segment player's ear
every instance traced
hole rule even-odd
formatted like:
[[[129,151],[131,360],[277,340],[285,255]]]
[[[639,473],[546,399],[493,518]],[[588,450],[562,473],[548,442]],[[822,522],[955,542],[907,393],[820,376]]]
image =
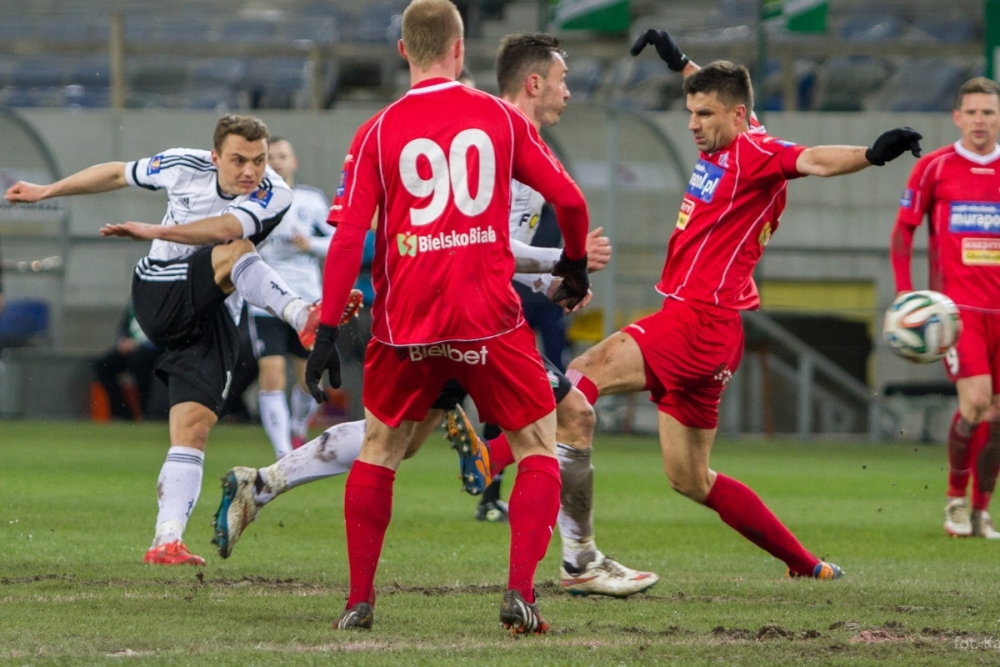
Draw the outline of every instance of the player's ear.
[[[959,109],[953,109],[952,113],[953,121],[956,126],[958,126],[960,121],[961,113]]]
[[[400,54],[404,59],[408,61],[408,59],[404,43],[402,39],[399,39],[397,45],[398,50]]]
[[[220,156],[214,148],[213,148],[211,152],[212,161],[214,166],[219,167],[220,165]]]

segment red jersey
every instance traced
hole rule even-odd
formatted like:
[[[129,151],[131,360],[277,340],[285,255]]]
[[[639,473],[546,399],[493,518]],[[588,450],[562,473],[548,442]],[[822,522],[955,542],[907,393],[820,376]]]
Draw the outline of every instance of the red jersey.
[[[567,255],[575,259],[584,256],[588,223],[583,195],[524,115],[502,100],[452,81],[437,79],[421,83],[359,128],[349,152],[328,220],[340,226],[329,257],[339,257],[334,251],[345,226],[368,229],[377,210],[378,216],[372,275],[375,297],[372,307],[374,338],[389,345],[427,345],[448,341],[470,341],[493,337],[515,329],[522,321],[521,303],[511,284],[515,266],[509,240],[510,180],[523,182],[566,211],[567,221],[559,220],[565,236]],[[327,283],[323,294],[334,299],[328,314],[325,302],[322,322],[334,324],[342,304]],[[343,282],[328,259],[325,283]]]
[[[897,221],[897,231],[906,235],[905,247],[893,247],[893,262],[897,291],[909,291],[913,289],[910,273],[910,253],[913,231],[929,216],[929,251],[931,263],[931,287],[947,295],[960,306],[982,310],[1000,311],[1000,145],[990,155],[982,156],[966,149],[957,142],[924,156],[915,165],[901,200]]]
[[[759,295],[751,276],[765,246],[776,229],[785,205],[787,180],[801,176],[795,165],[798,157],[805,148],[768,136],[763,128],[758,126],[742,133],[727,147],[712,154],[701,152],[682,201],[676,227],[669,241],[665,266],[657,290],[669,298],[697,302],[739,310],[759,308]]]

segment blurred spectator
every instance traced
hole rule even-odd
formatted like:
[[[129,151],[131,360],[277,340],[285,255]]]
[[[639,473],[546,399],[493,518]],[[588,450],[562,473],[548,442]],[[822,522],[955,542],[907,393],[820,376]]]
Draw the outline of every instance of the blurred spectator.
[[[163,351],[148,340],[136,321],[130,301],[119,325],[119,335],[113,348],[104,355],[94,361],[94,371],[107,394],[112,418],[124,420],[139,418],[143,414],[133,415],[119,380],[120,375],[127,372],[133,375],[138,392],[140,409],[144,414],[149,397],[155,365]]]

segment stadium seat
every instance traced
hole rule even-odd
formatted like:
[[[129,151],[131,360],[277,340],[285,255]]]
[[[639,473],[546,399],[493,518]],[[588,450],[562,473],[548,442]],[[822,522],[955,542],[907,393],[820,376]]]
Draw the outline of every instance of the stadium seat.
[[[865,96],[873,92],[888,79],[891,73],[888,64],[876,58],[836,56],[828,59],[818,70],[812,109],[820,111],[858,111],[862,109]]]
[[[49,325],[49,307],[46,302],[37,300],[18,300],[7,303],[0,315],[0,347],[21,347],[30,344],[31,339],[47,332]]]
[[[895,75],[865,102],[864,109],[870,111],[917,111],[922,112],[949,111],[953,106],[955,94],[969,73],[966,67],[947,59],[931,58],[907,60]]]
[[[225,41],[246,41],[263,42],[273,40],[277,34],[277,28],[274,22],[261,20],[238,20],[224,23],[220,33],[221,39]]]

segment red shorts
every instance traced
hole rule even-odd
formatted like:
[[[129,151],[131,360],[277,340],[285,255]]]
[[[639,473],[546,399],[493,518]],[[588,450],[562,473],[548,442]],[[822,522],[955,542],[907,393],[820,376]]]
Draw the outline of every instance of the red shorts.
[[[965,378],[983,375],[991,376],[995,393],[1000,385],[1000,313],[960,308],[962,330],[957,345],[949,351],[944,359],[945,368],[952,382]]]
[[[643,355],[646,377],[646,389],[651,392],[651,400],[658,405],[659,410],[672,416],[685,426],[693,428],[712,429],[717,426],[719,404],[722,392],[741,362],[744,338],[741,319],[738,311],[700,304],[692,304],[668,298],[660,311],[627,326],[622,330],[636,341]]]
[[[553,392],[536,346],[534,333],[525,323],[513,330],[495,338],[474,342],[449,342],[426,346],[393,347],[372,339],[366,353],[363,398],[364,407],[390,427],[398,427],[403,420],[420,421],[424,419],[446,381],[452,378],[458,381],[475,402],[481,419],[509,431],[519,430],[556,410]]]

